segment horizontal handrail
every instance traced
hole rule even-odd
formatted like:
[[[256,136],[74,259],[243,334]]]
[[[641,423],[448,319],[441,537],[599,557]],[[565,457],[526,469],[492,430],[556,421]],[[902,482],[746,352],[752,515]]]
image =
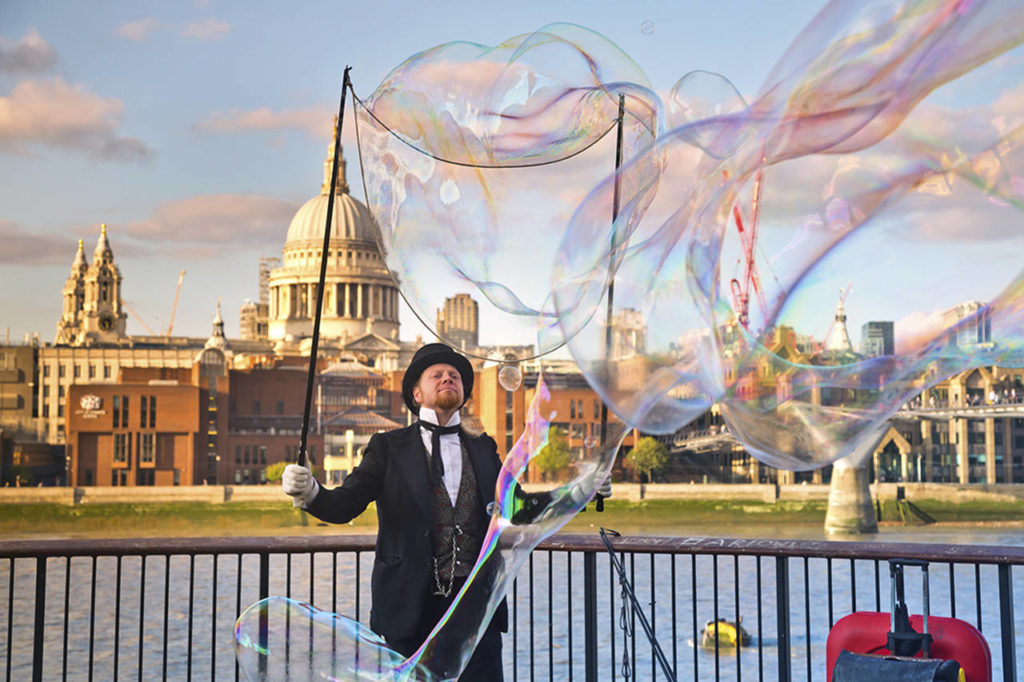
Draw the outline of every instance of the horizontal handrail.
[[[893,557],[931,561],[1010,565],[1024,565],[1024,547],[1003,546],[860,542],[775,539],[750,539],[699,537],[625,536],[613,538],[612,543],[620,551],[659,554],[737,555],[883,560]],[[45,540],[0,540],[0,557],[103,556],[234,554],[331,552],[336,551],[373,551],[377,536],[370,534],[340,534],[334,535],[271,537],[130,538]],[[583,552],[604,552],[605,548],[599,535],[557,534],[537,545],[537,549]]]

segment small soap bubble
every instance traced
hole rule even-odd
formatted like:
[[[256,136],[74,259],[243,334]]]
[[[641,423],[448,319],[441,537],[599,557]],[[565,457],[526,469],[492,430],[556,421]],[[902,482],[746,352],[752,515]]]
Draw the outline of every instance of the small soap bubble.
[[[652,35],[655,30],[655,23],[650,20],[646,20],[641,23],[641,32],[645,35]]]
[[[587,450],[591,449],[595,447],[599,442],[597,437],[592,435],[588,435],[584,440],[584,445]]]
[[[503,365],[498,373],[498,380],[502,387],[511,392],[519,389],[522,383],[522,374],[517,365]]]

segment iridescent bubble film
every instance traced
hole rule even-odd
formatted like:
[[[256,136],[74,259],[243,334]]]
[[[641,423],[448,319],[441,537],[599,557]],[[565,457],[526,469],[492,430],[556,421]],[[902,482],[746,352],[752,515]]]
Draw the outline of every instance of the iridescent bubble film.
[[[501,386],[507,391],[516,391],[522,386],[522,373],[518,366],[514,365],[505,365],[500,368],[498,372],[498,380]]]
[[[498,477],[494,509],[477,562],[458,595],[421,648],[406,660],[367,627],[348,617],[320,610],[312,605],[282,597],[270,597],[251,606],[238,618],[235,629],[236,657],[248,680],[308,680],[317,679],[382,681],[401,680],[431,681],[457,678],[470,659],[474,649],[524,561],[540,541],[557,531],[583,508],[610,471],[618,447],[628,430],[621,422],[612,421],[605,445],[585,452],[582,447],[569,448],[564,459],[552,459],[544,469],[544,483],[525,485],[527,465],[546,449],[556,413],[551,410],[550,395],[542,376],[535,387],[524,432],[504,461]]]
[[[419,652],[401,663],[357,623],[304,609],[265,603],[240,621],[240,660],[259,660],[260,627],[300,651],[328,626],[342,659],[295,665],[325,678],[344,668],[384,680],[456,677],[521,563],[536,544],[573,516],[608,473],[624,432],[672,433],[717,403],[731,433],[757,458],[779,468],[812,470],[857,452],[903,404],[935,384],[974,366],[1023,366],[1024,310],[1020,223],[1024,196],[1024,5],[1015,0],[891,0],[871,3],[838,0],[827,5],[785,50],[758,92],[741,94],[727,78],[687,64],[663,99],[634,62],[606,38],[577,26],[556,24],[493,47],[453,42],[417,53],[398,66],[357,107],[357,132],[368,203],[380,228],[382,250],[412,308],[427,325],[452,291],[469,291],[481,304],[481,324],[515,339],[532,334],[540,356],[564,347],[614,415],[612,436],[603,443],[584,443],[566,459],[554,457],[543,387],[538,385],[529,426],[503,464],[488,539],[466,587]],[[846,327],[872,319],[871,306],[899,311],[895,353],[868,359],[851,346]],[[527,468],[545,471],[542,485],[524,483]]]

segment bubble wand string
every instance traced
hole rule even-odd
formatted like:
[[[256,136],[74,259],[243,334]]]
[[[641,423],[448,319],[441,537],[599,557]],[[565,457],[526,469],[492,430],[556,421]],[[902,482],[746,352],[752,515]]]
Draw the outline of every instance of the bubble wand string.
[[[346,95],[351,86],[349,74],[352,66],[346,66],[343,77],[342,90],[334,135],[333,153],[331,179],[326,215],[319,276],[316,295],[316,304],[305,399],[303,418],[297,462],[301,466],[305,466],[307,459],[307,443],[314,381],[316,373],[324,288],[332,222],[339,165],[341,138],[346,100]]]
[[[622,164],[623,144],[623,128],[625,108],[625,95],[620,93],[618,108],[615,168],[612,219],[611,251],[609,255],[609,274],[605,337],[605,348],[606,372],[610,360],[612,340],[612,320],[614,300],[614,280],[613,257],[615,249],[615,222],[619,214],[621,181],[619,173]],[[600,425],[600,440],[602,447],[605,443],[607,438],[608,412],[607,403],[602,401]],[[604,512],[604,497],[599,494],[596,496],[595,511]]]

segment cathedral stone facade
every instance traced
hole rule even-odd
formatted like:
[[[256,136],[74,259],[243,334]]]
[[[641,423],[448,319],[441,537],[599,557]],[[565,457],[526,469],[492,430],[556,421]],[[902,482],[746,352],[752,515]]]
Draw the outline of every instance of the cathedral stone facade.
[[[368,208],[350,195],[346,179],[345,162],[341,158],[337,182],[333,194],[333,208],[320,332],[320,347],[325,351],[355,352],[364,360],[378,369],[397,368],[399,349],[399,292],[378,247],[377,228]],[[308,354],[312,336],[327,209],[332,199],[331,178],[334,144],[332,140],[324,166],[324,179],[320,194],[306,202],[297,212],[291,222],[282,252],[282,265],[270,271],[268,337],[279,355]]]
[[[67,280],[63,290],[63,308],[61,318],[57,325],[55,344],[77,346],[117,343],[126,340],[126,316],[121,297],[122,276],[114,261],[114,257],[106,233],[106,225],[102,225],[100,236],[93,254],[93,264],[89,264],[86,260],[81,239]]]

